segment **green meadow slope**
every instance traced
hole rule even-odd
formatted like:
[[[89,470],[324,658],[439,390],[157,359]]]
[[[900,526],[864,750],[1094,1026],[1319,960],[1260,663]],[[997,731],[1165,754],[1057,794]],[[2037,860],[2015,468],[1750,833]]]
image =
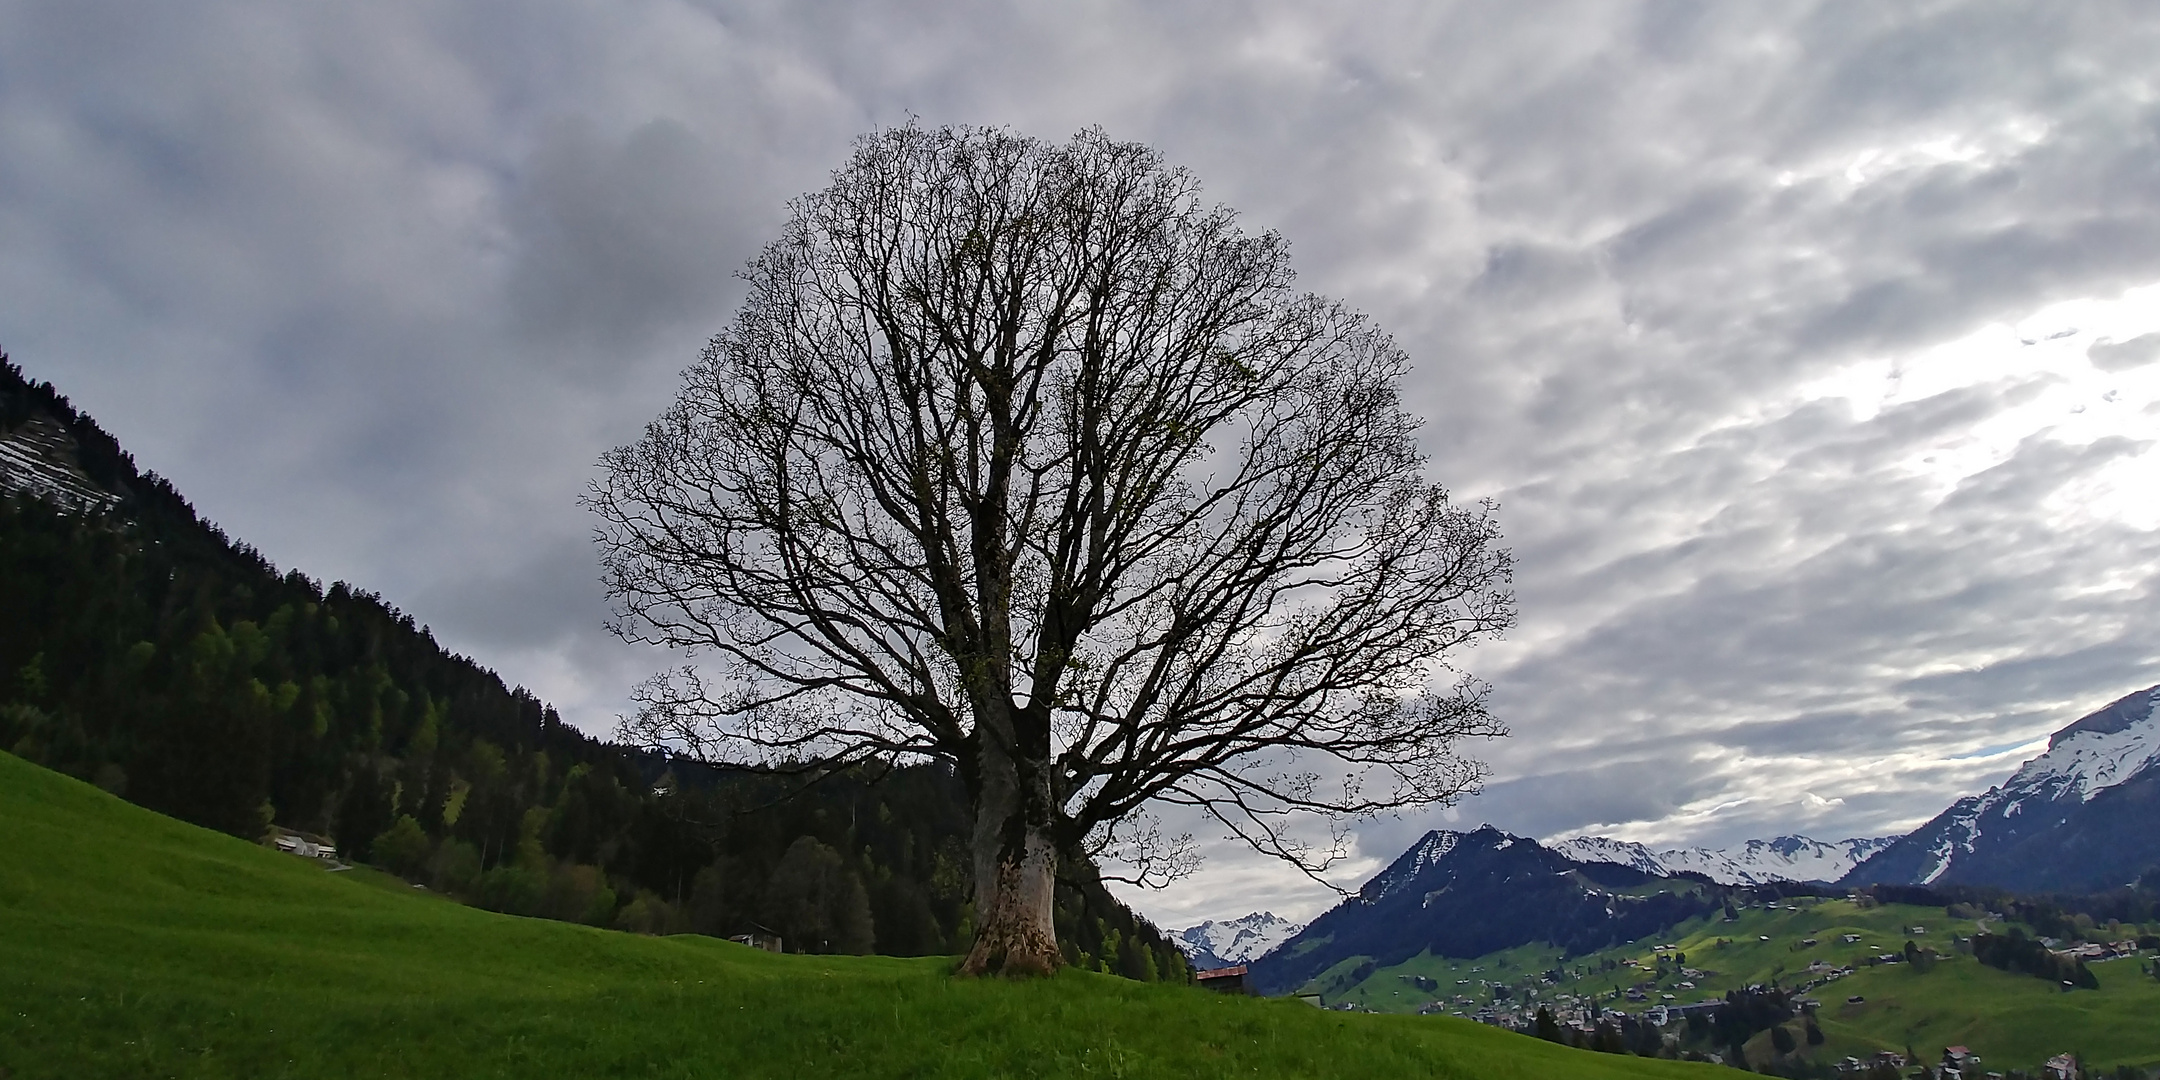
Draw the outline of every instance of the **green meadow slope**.
[[[2149,1071],[2160,1064],[2160,984],[2141,973],[2138,959],[2121,959],[2092,965],[2100,989],[2063,992],[2041,979],[1998,971],[1961,956],[1922,973],[1905,964],[1868,969],[1824,988],[1820,1025],[1829,1038],[1820,1055],[1826,1059],[1911,1047],[1934,1056],[1945,1046],[1964,1045],[1981,1055],[1989,1070],[2034,1070],[2052,1055],[2076,1051],[2091,1065],[2108,1071],[2125,1064]],[[1848,1003],[1849,996],[1862,996],[1864,1002]]]
[[[1743,908],[1730,924],[1718,915],[1688,921],[1657,936],[1573,958],[1542,942],[1472,959],[1450,959],[1421,955],[1394,966],[1376,969],[1356,980],[1320,981],[1329,1002],[1349,1001],[1380,1012],[1413,1012],[1437,1000],[1443,1008],[1468,1009],[1493,1002],[1492,983],[1519,987],[1548,971],[1559,969],[1566,976],[1555,986],[1537,985],[1541,997],[1606,995],[1639,982],[1654,981],[1653,999],[1682,1004],[1722,996],[1726,991],[1775,981],[1789,987],[1809,981],[1808,965],[1818,961],[1837,967],[1861,965],[1869,956],[1900,951],[1908,938],[1948,953],[1952,934],[1972,935],[1980,926],[1974,920],[1947,918],[1944,909],[1895,904],[1861,907],[1848,900],[1811,897]],[[1685,975],[1672,963],[1658,979],[1657,948],[1687,956],[1686,967],[1706,972],[1700,976]],[[1436,989],[1420,990],[1412,980],[1422,975],[1435,981]],[[1614,1002],[1618,1007],[1640,1009],[1640,1003]],[[1827,995],[1840,984],[1832,983],[1815,996]],[[1458,995],[1471,998],[1472,1004],[1457,1003]]]
[[[1743,909],[1734,923],[1717,917],[1690,921],[1658,937],[1572,958],[1542,943],[1467,960],[1418,956],[1351,981],[1340,976],[1326,989],[1329,1001],[1350,1001],[1376,1011],[1413,1011],[1434,1002],[1464,1011],[1493,1002],[1492,984],[1508,985],[1517,1002],[1526,986],[1554,1005],[1593,996],[1607,1005],[1639,1011],[1643,1004],[1611,1000],[1613,990],[1648,981],[1647,998],[1685,1005],[1753,984],[1809,985],[1811,961],[1855,969],[1854,974],[1824,982],[1802,995],[1822,1001],[1817,1018],[1827,1041],[1803,1055],[1826,1065],[1848,1055],[1864,1058],[1879,1050],[1915,1050],[1931,1062],[1949,1045],[1963,1045],[1980,1054],[1990,1069],[2034,1069],[2050,1056],[2074,1050],[2105,1069],[2124,1064],[2148,1068],[2160,1063],[2160,983],[2140,970],[2145,961],[2128,958],[2094,964],[2099,990],[2064,992],[2048,981],[1990,968],[1951,950],[1951,935],[1971,935],[1982,927],[1976,920],[1951,918],[1943,908],[1895,904],[1862,906],[1846,899],[1803,898]],[[1907,939],[1949,955],[1923,970],[1905,963],[1866,967],[1866,958],[1902,949]],[[1671,963],[1659,971],[1657,945],[1705,974],[1690,976]],[[1767,1032],[1749,1044],[1751,1062],[1766,1061],[1773,1053]],[[1564,973],[1556,985],[1539,978],[1553,969]],[[1430,979],[1433,990],[1419,989],[1417,977]]]
[[[940,959],[774,956],[703,937],[652,938],[495,914],[440,900],[365,870],[341,873],[150,813],[69,778],[0,753],[0,1075],[15,1077],[731,1076],[1020,1077],[1036,1076],[1601,1078],[1712,1075],[1705,1066],[1583,1053],[1455,1019],[1352,1015],[1078,972],[1028,984],[953,980]]]

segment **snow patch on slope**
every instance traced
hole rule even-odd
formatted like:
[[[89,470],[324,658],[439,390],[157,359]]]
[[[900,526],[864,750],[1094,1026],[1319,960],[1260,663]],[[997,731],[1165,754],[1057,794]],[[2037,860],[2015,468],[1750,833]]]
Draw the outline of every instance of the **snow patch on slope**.
[[[1378,901],[1418,878],[1424,869],[1438,862],[1454,850],[1468,834],[1445,830],[1434,830],[1427,833],[1420,841],[1362,887],[1359,894],[1368,901]]]
[[[41,498],[74,512],[94,512],[108,508],[116,500],[97,486],[76,465],[76,442],[66,429],[43,415],[33,417],[13,431],[0,431],[0,491],[17,491]]]
[[[1979,820],[1999,799],[2000,787],[1982,795],[1965,797],[1954,804],[1942,817],[1942,827],[1928,849],[1927,862],[1922,865],[1917,880],[1918,884],[1932,884],[1945,873],[1959,851],[1970,852],[1981,835]]]

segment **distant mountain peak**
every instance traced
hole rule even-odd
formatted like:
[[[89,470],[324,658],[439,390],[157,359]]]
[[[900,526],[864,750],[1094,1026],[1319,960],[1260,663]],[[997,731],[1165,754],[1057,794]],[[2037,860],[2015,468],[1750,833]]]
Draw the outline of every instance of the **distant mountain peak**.
[[[2160,685],[2131,694],[2060,729],[2050,737],[2048,750],[2027,762],[1998,790],[2007,791],[2053,786],[2084,801],[2160,762],[2160,719],[2155,719],[2155,706],[2160,703]]]
[[[1296,988],[1344,959],[1362,956],[1384,967],[1425,951],[1435,956],[1469,957],[1543,940],[1574,955],[1652,934],[1718,908],[1720,889],[1697,880],[1663,881],[1625,865],[1577,861],[1532,839],[1511,835],[1489,825],[1468,831],[1436,830],[1426,833],[1348,899],[1319,916],[1296,937],[1254,961],[1252,984],[1267,993]]]
[[[2082,733],[2102,736],[2120,733],[2151,718],[2156,702],[2160,702],[2160,685],[2129,694],[2105,707],[2077,720],[2057,731],[2050,737],[2049,752],[2057,749],[2065,740]]]
[[[1358,898],[1368,903],[1377,902],[1422,876],[1426,870],[1463,848],[1498,851],[1507,849],[1519,839],[1488,823],[1472,831],[1430,830],[1386,868],[1367,881],[1358,892]]]
[[[1990,885],[2021,890],[2100,889],[2123,883],[2160,856],[2160,830],[2153,829],[2151,805],[2160,794],[2160,685],[2127,695],[2053,732],[2046,751],[2027,761],[2000,786],[1960,799],[1912,834],[1854,869],[1848,883],[1934,884],[1938,881]]]
[[[1185,954],[1194,967],[1201,970],[1245,964],[1269,952],[1301,931],[1304,924],[1293,923],[1270,912],[1254,912],[1239,918],[1221,921],[1209,920],[1192,927],[1172,932],[1170,938]]]

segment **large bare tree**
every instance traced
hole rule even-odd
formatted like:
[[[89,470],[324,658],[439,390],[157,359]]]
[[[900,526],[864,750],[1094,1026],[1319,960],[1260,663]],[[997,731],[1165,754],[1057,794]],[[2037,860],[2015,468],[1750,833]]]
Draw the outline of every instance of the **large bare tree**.
[[[1463,737],[1499,734],[1479,685],[1450,666],[1450,654],[1511,624],[1510,559],[1486,506],[1462,508],[1429,478],[1397,389],[1407,361],[1387,335],[1337,302],[1294,291],[1284,240],[1240,231],[1231,210],[1201,204],[1195,180],[1148,149],[1087,130],[1061,146],[997,130],[909,126],[865,136],[826,189],[796,200],[781,236],[748,266],[748,296],[731,328],[712,339],[672,407],[636,443],[611,452],[590,495],[619,634],[707,658],[646,683],[629,736],[713,759],[831,767],[869,760],[940,759],[954,764],[973,798],[977,931],[965,972],[1044,973],[1060,964],[1051,910],[1059,861],[1102,856],[1149,884],[1190,868],[1190,841],[1164,841],[1149,806],[1183,806],[1313,873],[1340,847],[1343,820],[1456,798],[1484,774],[1456,749]],[[1330,821],[1335,844],[1299,842],[1302,815]]]

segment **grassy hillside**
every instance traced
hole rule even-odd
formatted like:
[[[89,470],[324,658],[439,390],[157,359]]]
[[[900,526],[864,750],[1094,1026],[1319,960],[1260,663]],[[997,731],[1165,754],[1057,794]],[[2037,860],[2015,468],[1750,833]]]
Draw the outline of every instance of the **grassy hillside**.
[[[2093,965],[2101,989],[2065,993],[2039,979],[1999,971],[1959,957],[1924,973],[1902,965],[1860,971],[1825,990],[1819,1021],[1828,1040],[1823,1048],[1826,1059],[1913,1047],[1932,1060],[1945,1045],[1965,1045],[1982,1056],[1989,1069],[2033,1068],[2052,1055],[2074,1050],[2102,1069],[2128,1064],[2148,1070],[2160,1062],[2160,983],[2139,972],[2137,959],[2122,959]],[[1858,1005],[1845,1002],[1853,994],[1867,999]]]
[[[1328,1014],[1294,1002],[1228,998],[1193,989],[1077,972],[1023,984],[952,980],[948,960],[773,956],[701,936],[654,938],[484,912],[434,898],[367,871],[340,873],[147,812],[87,785],[0,753],[0,1069],[12,1077],[171,1076],[876,1076],[1639,1077],[1709,1075],[1708,1067],[1582,1053],[1454,1019]]]
[[[1660,936],[1573,958],[1541,943],[1467,960],[1419,956],[1399,965],[1378,969],[1356,982],[1333,987],[1320,980],[1330,1002],[1351,1001],[1376,1011],[1413,1012],[1436,999],[1452,1007],[1459,994],[1481,1005],[1493,1002],[1491,983],[1516,986],[1554,969],[1566,974],[1557,985],[1540,987],[1540,998],[1602,994],[1652,980],[1651,999],[1688,1003],[1722,995],[1725,991],[1775,980],[1789,987],[1803,982],[1812,961],[1847,967],[1875,954],[1900,951],[1908,937],[1948,953],[1950,935],[1975,933],[1976,921],[1947,919],[1942,909],[1892,904],[1862,908],[1849,901],[1802,898],[1740,909],[1738,921],[1728,923],[1719,915],[1689,921]],[[1668,955],[1685,954],[1685,967],[1705,973],[1689,977],[1673,962],[1658,979],[1657,946],[1671,946]],[[1421,975],[1435,980],[1438,989],[1423,992],[1411,981]],[[1854,933],[1861,939],[1851,944],[1840,939]],[[1910,934],[1915,925],[1927,932]]]
[[[1728,990],[1773,981],[1792,989],[1816,980],[1807,970],[1812,961],[1855,967],[1854,974],[1827,982],[1805,994],[1822,1002],[1817,1018],[1827,1041],[1808,1055],[1819,1061],[1911,1048],[1933,1062],[1948,1045],[1967,1045],[1996,1069],[2032,1068],[2054,1054],[2076,1050],[2097,1066],[2160,1064],[2160,983],[2140,971],[2141,960],[2125,959],[2095,964],[2100,990],[2065,993],[2045,980],[1986,967],[1968,956],[1948,955],[1925,972],[1907,964],[1864,966],[1865,957],[1900,951],[1907,940],[1951,954],[1951,934],[1972,935],[1981,925],[1974,920],[1949,918],[1943,908],[1902,905],[1859,906],[1849,900],[1804,898],[1742,909],[1735,923],[1716,916],[1684,925],[1659,938],[1569,959],[1548,946],[1529,946],[1467,960],[1420,956],[1349,982],[1356,969],[1346,961],[1327,999],[1353,1002],[1380,1012],[1413,1012],[1436,1000],[1467,1012],[1472,1006],[1453,1003],[1459,994],[1482,1006],[1495,1000],[1494,984],[1510,987],[1506,1000],[1522,1003],[1527,984],[1538,1001],[1561,1005],[1594,995],[1605,1006],[1640,1011],[1644,1003],[1611,1000],[1612,991],[1649,981],[1648,1000],[1688,1003],[1721,996]],[[1669,962],[1658,979],[1658,945],[1685,956],[1685,966]],[[1771,1055],[1767,1032],[1748,1045],[1752,1061]],[[1565,974],[1555,985],[1539,977],[1556,968]],[[1418,976],[1432,980],[1432,990],[1419,989]]]

